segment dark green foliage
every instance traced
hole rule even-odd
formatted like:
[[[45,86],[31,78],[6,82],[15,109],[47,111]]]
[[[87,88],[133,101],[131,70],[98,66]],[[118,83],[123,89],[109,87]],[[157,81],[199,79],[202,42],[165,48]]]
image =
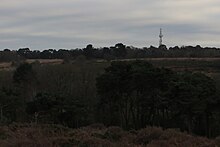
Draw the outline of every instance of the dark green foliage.
[[[20,61],[24,58],[20,56],[19,55],[17,51],[11,51],[8,49],[3,50],[5,51],[0,51],[0,62],[11,62],[15,61],[14,62]]]
[[[104,139],[105,138],[112,141],[118,141],[123,137],[124,133],[124,131],[119,127],[109,127],[106,131],[104,135]]]
[[[30,101],[34,98],[36,91],[37,82],[36,75],[32,67],[32,64],[26,63],[22,63],[16,68],[13,74],[13,89],[17,95],[19,100],[18,100],[19,102],[18,109],[16,109],[16,121],[18,121],[23,122],[27,120],[27,115],[25,112],[26,103]]]
[[[17,93],[16,93],[11,89],[3,88],[1,89],[0,90],[0,124],[6,124],[16,120],[17,116],[16,115],[16,110],[18,110],[20,105],[21,105],[22,102],[20,101],[18,96]]]
[[[52,95],[45,93],[40,93],[38,94],[37,94],[34,100],[35,101],[32,101],[28,103],[27,112],[31,114],[31,113],[40,112],[48,111],[54,107],[56,107],[61,104],[62,101]]]
[[[32,65],[27,63],[22,63],[16,70],[14,73],[13,78],[14,82],[20,84],[23,82],[28,82],[34,78],[35,78],[34,75],[32,67]]]
[[[115,111],[119,112],[120,116],[119,116],[121,124],[126,128],[130,127],[139,128],[144,126],[147,122],[149,123],[155,124],[157,119],[150,120],[146,120],[151,117],[151,113],[155,113],[155,109],[159,109],[161,102],[163,98],[161,98],[168,88],[171,78],[173,74],[171,71],[164,69],[159,69],[155,68],[147,62],[143,61],[135,61],[133,62],[113,62],[110,67],[106,69],[106,73],[100,76],[97,80],[97,88],[101,98],[100,100],[101,104],[104,108],[109,109],[108,112],[114,114]],[[146,112],[150,109],[151,111],[148,116]]]
[[[85,125],[88,125],[89,121],[87,120],[89,119],[88,112],[84,103],[79,101],[76,100],[78,99],[71,99],[63,98],[58,95],[51,94],[45,93],[40,93],[38,94],[37,94],[34,100],[28,103],[27,102],[26,112],[32,116],[32,120],[33,118],[36,123],[56,123],[65,125],[71,127],[77,127]]]
[[[148,144],[152,141],[154,140],[158,140],[163,133],[163,130],[160,128],[152,127],[149,127],[139,130],[138,134],[136,136],[135,142],[138,144],[144,144],[144,145]]]
[[[176,81],[171,89],[170,98],[172,102],[171,101],[170,107],[171,105],[171,110],[176,110],[172,119],[181,120],[183,121],[181,122],[186,122],[188,131],[192,131],[197,133],[201,135],[206,135],[204,134],[210,135],[210,129],[209,127],[212,115],[214,111],[213,106],[217,104],[217,98],[215,85],[212,79],[200,73],[184,73],[179,75],[180,76],[178,80],[179,81]],[[204,130],[200,127],[203,126]],[[203,119],[205,119],[205,123],[204,121]],[[192,130],[194,127],[194,131]]]
[[[56,96],[45,93],[40,93],[38,94],[37,94],[34,100],[30,102],[27,103],[26,112],[31,115],[34,116],[35,122],[38,123],[38,121],[43,123],[53,122],[57,122],[56,118],[59,113],[62,112],[62,108],[61,110],[62,104],[62,100]]]
[[[167,69],[154,67],[145,61],[132,61],[130,62],[113,62],[110,67],[107,68],[104,74],[97,78],[97,87],[100,98],[100,108],[102,120],[105,124],[115,125],[115,123],[125,128],[141,128],[147,125],[153,125],[165,127],[175,127],[184,130],[202,135],[211,136],[211,131],[210,127],[213,121],[215,121],[213,115],[217,111],[214,106],[218,105],[219,100],[216,94],[216,89],[214,81],[210,78],[200,73],[185,72],[179,73]],[[109,117],[105,117],[108,115],[112,115]]]

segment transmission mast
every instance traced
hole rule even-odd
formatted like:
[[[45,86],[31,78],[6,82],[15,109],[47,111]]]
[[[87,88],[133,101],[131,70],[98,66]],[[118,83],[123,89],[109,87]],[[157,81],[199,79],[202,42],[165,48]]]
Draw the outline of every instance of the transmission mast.
[[[159,41],[159,46],[163,45],[162,44],[162,40],[163,36],[162,32],[162,28],[160,28],[160,32],[159,36],[160,40]]]

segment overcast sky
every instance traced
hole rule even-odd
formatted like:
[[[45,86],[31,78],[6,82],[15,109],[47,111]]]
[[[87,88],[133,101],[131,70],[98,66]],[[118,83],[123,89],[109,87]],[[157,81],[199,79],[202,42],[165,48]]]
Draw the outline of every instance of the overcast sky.
[[[160,27],[163,28],[164,38],[163,43],[169,46],[195,45],[199,44],[203,46],[220,47],[220,0],[1,0],[0,9],[0,49],[8,48],[12,49],[16,49],[24,47],[41,50],[51,48],[57,49],[62,48],[72,49],[85,47],[88,44],[92,44],[96,47],[110,46],[120,42],[131,46],[141,47],[153,45],[158,46],[159,37],[158,37]]]

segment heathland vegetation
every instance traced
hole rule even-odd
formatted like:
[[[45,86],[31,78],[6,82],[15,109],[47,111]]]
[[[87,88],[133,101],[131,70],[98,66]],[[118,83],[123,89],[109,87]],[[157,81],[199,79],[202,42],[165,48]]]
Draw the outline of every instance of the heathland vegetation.
[[[165,45],[155,48],[152,47],[140,49],[129,47],[122,44],[117,44],[113,47],[96,49],[89,45],[85,49],[69,50],[59,50],[31,51],[28,49],[20,49],[16,51],[5,50],[0,53],[1,66],[0,75],[0,123],[2,127],[0,129],[0,143],[6,146],[12,146],[19,143],[23,146],[31,146],[35,143],[39,143],[39,146],[108,146],[139,146],[143,145],[154,146],[219,146],[220,124],[220,57],[220,53],[219,49],[203,48],[199,46],[193,47],[170,48],[168,51]],[[193,137],[195,135],[204,137]],[[26,142],[21,142],[26,138]]]

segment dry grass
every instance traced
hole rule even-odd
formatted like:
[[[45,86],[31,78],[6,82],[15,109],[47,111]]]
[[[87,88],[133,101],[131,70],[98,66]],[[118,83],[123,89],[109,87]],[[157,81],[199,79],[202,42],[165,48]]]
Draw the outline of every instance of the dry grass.
[[[23,62],[31,63],[46,64],[62,64],[63,62],[63,60],[61,59],[28,59]],[[13,70],[15,67],[14,68],[12,62],[0,62],[0,70]],[[14,63],[14,64],[18,64],[16,63]],[[19,64],[19,61],[18,63]]]
[[[63,59],[27,59],[26,62],[29,63],[39,62],[41,64],[59,64],[63,63]]]
[[[56,125],[39,125],[23,124],[21,125],[15,124],[13,125],[0,127],[0,146],[3,147],[77,147],[75,146],[84,147],[216,147],[220,146],[219,138],[212,140],[205,138],[192,136],[185,133],[180,132],[173,129],[163,130],[160,128],[153,127],[149,127],[142,129],[138,131],[125,131],[118,127],[111,127],[107,128],[100,124],[93,125],[85,127],[78,129],[72,129],[66,128],[62,126]]]
[[[128,61],[139,60],[154,61],[187,61],[191,60],[198,61],[220,61],[220,58],[209,58],[203,57],[205,58],[144,58],[130,59],[119,59],[121,61]],[[118,61],[118,59],[116,60],[114,61]]]
[[[0,70],[9,70],[11,68],[11,64],[13,63],[9,62],[1,62],[0,65]]]

